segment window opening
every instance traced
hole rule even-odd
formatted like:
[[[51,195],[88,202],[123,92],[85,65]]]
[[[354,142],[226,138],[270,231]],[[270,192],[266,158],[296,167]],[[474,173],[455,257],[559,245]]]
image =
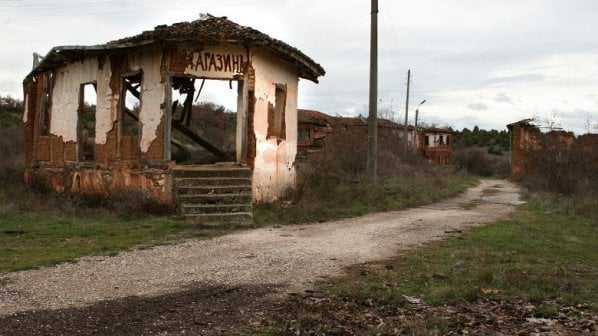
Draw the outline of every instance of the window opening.
[[[285,139],[286,135],[285,114],[287,89],[285,85],[277,84],[275,91],[275,101],[273,107],[271,103],[269,104],[268,115],[268,137],[275,137],[281,139]]]
[[[439,145],[444,145],[444,139],[443,135],[440,135],[439,138]]]
[[[236,136],[238,85],[237,80],[219,80],[185,76],[172,76],[171,81],[171,160],[175,161],[180,164],[202,164],[234,160],[236,149]]]
[[[429,146],[430,142],[429,139],[430,141],[430,136],[428,135],[427,134],[424,138],[424,144],[427,146]]]
[[[120,115],[120,154],[122,159],[129,160],[133,160],[138,159],[140,151],[139,146],[140,132],[139,117],[141,106],[141,95],[142,73],[141,72],[128,76],[122,77],[121,88],[122,92],[121,95],[122,99],[120,103],[121,108]]]
[[[97,93],[95,84],[91,83],[81,84],[80,90],[78,127],[79,141],[79,157],[80,161],[95,161],[95,141],[96,119],[96,111]]]
[[[122,134],[124,135],[137,137],[139,134],[139,115],[141,102],[140,97],[141,99],[141,73],[135,75],[123,78],[124,100],[122,118]]]

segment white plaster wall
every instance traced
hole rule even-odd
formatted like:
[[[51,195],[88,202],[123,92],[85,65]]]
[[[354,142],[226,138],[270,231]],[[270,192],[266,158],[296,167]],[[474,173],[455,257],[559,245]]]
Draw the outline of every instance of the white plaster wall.
[[[446,140],[447,136],[451,138],[451,134],[445,133],[428,133],[425,135],[429,136],[429,147],[435,147],[440,146],[440,136],[443,136],[443,145],[446,145]],[[452,142],[453,139],[449,140]]]
[[[254,118],[254,131],[256,139],[256,154],[253,175],[253,193],[255,201],[272,201],[281,196],[287,189],[295,187],[296,180],[295,159],[297,148],[297,110],[298,78],[296,69],[291,65],[281,61],[262,51],[253,49],[251,61],[255,71],[255,88],[256,102]],[[267,138],[268,122],[268,103],[275,104],[275,98],[276,84],[287,84],[287,92],[285,114],[286,139]]]
[[[96,57],[92,57],[82,61],[71,63],[57,70],[55,75],[56,77],[52,95],[51,115],[50,122],[50,133],[57,136],[62,137],[65,142],[72,141],[77,142],[77,129],[79,98],[79,92],[82,84],[96,82],[97,86],[96,134],[96,143],[104,144],[106,141],[106,134],[112,129],[116,116],[111,113],[112,93],[109,84],[111,73],[109,60],[105,63],[101,72],[98,68],[98,61]]]
[[[107,134],[113,129],[118,117],[118,110],[119,92],[112,92],[110,85],[111,76],[112,76],[110,59],[107,56],[106,59],[101,70],[98,69],[97,80],[96,78],[97,88],[96,124],[95,144],[106,144],[107,140]]]
[[[129,54],[129,66],[133,71],[142,70],[143,72],[141,90],[141,107],[139,116],[141,128],[141,134],[140,147],[142,152],[146,153],[149,149],[152,142],[157,137],[156,133],[164,114],[165,92],[165,84],[161,73],[162,69],[162,54],[159,49],[141,49]]]

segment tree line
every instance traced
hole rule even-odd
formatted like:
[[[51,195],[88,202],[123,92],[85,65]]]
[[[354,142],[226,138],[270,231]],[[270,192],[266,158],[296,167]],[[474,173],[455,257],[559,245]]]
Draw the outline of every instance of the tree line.
[[[501,155],[505,152],[510,150],[510,135],[508,131],[504,130],[499,131],[494,129],[486,130],[480,129],[477,125],[471,130],[464,127],[461,131],[455,131],[455,137],[454,146],[457,148],[465,148],[474,147],[487,148],[488,153],[497,155]]]

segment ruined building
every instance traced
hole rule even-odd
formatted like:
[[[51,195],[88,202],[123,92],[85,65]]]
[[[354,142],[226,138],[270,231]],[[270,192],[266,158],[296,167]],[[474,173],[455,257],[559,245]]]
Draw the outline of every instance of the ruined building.
[[[417,131],[417,140],[418,142],[417,147],[429,161],[441,165],[450,165],[453,161],[452,139],[453,139],[454,132],[451,130],[443,128],[425,128]]]
[[[323,149],[327,146],[333,148],[340,143],[354,151],[367,152],[368,120],[362,117],[343,117],[331,116],[318,111],[300,109],[298,122],[298,149],[300,154],[305,155],[312,151],[317,151]],[[407,127],[407,135],[409,146],[421,154],[431,162],[440,165],[452,165],[452,143],[453,131],[442,128],[420,128],[416,130],[412,125]],[[402,152],[404,132],[404,126],[386,119],[378,119],[378,150],[397,153]],[[415,145],[414,143],[414,134],[417,134]]]
[[[25,182],[42,181],[58,192],[102,193],[107,194],[126,188],[140,188],[166,203],[193,199],[205,205],[188,205],[187,214],[209,214],[211,210],[238,212],[247,212],[238,203],[274,200],[295,185],[295,158],[297,147],[297,103],[299,78],[317,82],[325,73],[323,68],[299,50],[251,28],[238,25],[224,18],[203,15],[199,20],[159,26],[135,36],[93,46],[70,46],[54,47],[43,59],[35,54],[34,67],[24,80],[24,123],[26,150]],[[237,97],[236,149],[234,154],[226,152],[189,127],[193,102],[201,92],[204,81],[225,81],[232,88],[227,92]],[[173,153],[183,146],[183,142],[198,144],[210,151],[220,164],[210,166],[173,161]],[[211,179],[214,185],[204,185]]]
[[[552,130],[548,132],[542,132],[539,127],[535,125],[533,119],[524,119],[506,126],[511,134],[511,174],[516,175],[536,174],[546,169],[548,165],[560,165],[566,168],[575,166],[578,171],[581,166],[592,168],[594,172],[598,171],[598,134],[585,134],[576,138],[573,133],[560,130]]]

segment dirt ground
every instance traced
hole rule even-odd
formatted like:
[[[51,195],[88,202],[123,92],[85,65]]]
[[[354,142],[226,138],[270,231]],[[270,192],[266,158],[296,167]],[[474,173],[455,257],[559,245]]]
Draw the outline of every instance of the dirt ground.
[[[241,329],[251,330],[268,325],[278,317],[289,321],[311,303],[317,302],[313,320],[327,323],[330,312],[349,310],[344,324],[362,321],[364,312],[345,303],[329,305],[325,300],[314,300],[310,293],[313,283],[324,277],[342,275],[348,266],[392,257],[401,251],[415,248],[430,241],[438,240],[507,216],[521,203],[517,186],[503,180],[486,180],[458,197],[428,206],[401,211],[374,214],[361,217],[319,224],[264,228],[237,233],[205,241],[192,240],[176,245],[126,252],[113,257],[88,257],[57,266],[8,274],[0,277],[0,335],[187,334],[217,335]],[[418,311],[393,312],[393,318],[415,314],[409,321],[426,320],[426,313],[436,317],[443,315],[429,306]],[[367,329],[340,329],[339,335],[365,333],[350,331]],[[378,334],[399,334],[404,331],[396,329],[381,330]],[[297,334],[290,324],[284,333]],[[314,334],[309,329],[298,334]]]

